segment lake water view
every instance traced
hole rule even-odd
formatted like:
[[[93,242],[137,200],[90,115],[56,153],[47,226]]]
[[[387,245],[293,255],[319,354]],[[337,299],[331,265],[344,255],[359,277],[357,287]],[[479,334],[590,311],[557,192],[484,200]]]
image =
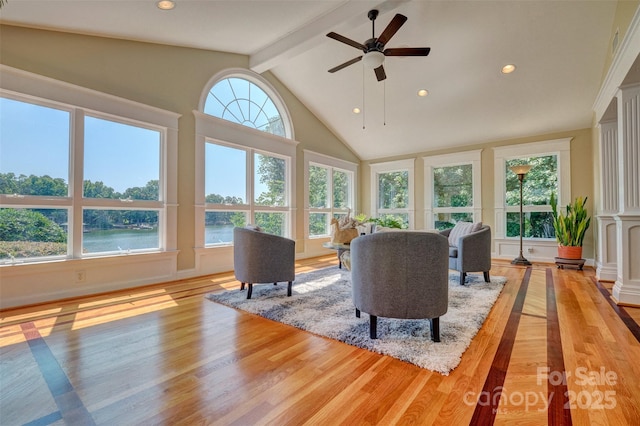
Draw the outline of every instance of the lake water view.
[[[144,229],[136,230],[126,230],[91,231],[83,233],[83,248],[85,253],[114,252],[125,252],[130,250],[159,248],[159,238],[157,229],[149,230]],[[215,244],[228,243],[232,242],[234,225],[217,225],[205,227],[205,244]]]
[[[157,229],[146,230],[148,229],[128,230],[111,230],[91,231],[83,233],[83,252],[88,253],[110,252],[114,251],[119,252],[125,252],[129,250],[159,248],[159,239]]]
[[[233,231],[234,225],[214,225],[205,227],[205,244],[214,244],[231,243],[233,240]]]

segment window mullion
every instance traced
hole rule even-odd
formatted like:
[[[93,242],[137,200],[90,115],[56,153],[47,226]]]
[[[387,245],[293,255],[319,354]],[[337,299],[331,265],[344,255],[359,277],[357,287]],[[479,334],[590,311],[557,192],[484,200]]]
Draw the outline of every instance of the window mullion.
[[[246,151],[246,168],[247,196],[246,198],[248,202],[249,206],[249,215],[246,220],[250,223],[255,223],[255,196],[254,191],[255,185],[254,178],[255,180],[254,163],[255,163],[254,158],[255,150],[251,149]]]
[[[333,167],[328,167],[327,170],[327,207],[329,207],[332,216],[336,207],[334,204],[334,198],[333,194],[334,190],[333,171]]]
[[[71,168],[69,181],[72,198],[72,206],[69,219],[69,223],[73,225],[68,228],[69,235],[67,239],[71,242],[69,251],[73,258],[81,258],[83,253],[82,243],[83,233],[83,206],[84,154],[85,132],[85,115],[84,110],[78,108],[74,110],[71,120],[71,127],[70,144],[71,148],[70,159]]]
[[[18,208],[24,207],[33,208],[38,208],[40,207],[45,208],[50,206],[53,207],[70,207],[73,205],[73,201],[71,197],[58,197],[36,196],[22,195],[0,194],[0,204],[3,206],[10,206]]]

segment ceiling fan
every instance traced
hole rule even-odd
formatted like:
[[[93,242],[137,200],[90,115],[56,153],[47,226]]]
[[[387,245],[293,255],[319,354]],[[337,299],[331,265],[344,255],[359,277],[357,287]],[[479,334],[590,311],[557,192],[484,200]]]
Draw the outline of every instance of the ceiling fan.
[[[408,19],[406,16],[397,13],[377,39],[375,36],[375,20],[379,14],[378,10],[373,9],[368,12],[368,17],[372,23],[372,38],[367,40],[362,44],[334,32],[327,33],[327,37],[331,38],[361,50],[364,52],[364,56],[359,56],[344,63],[328,70],[328,72],[333,73],[338,71],[363,59],[366,66],[374,70],[377,80],[381,81],[386,79],[386,74],[383,65],[385,56],[427,56],[431,49],[427,47],[419,48],[391,48],[385,49],[385,46],[392,37]]]

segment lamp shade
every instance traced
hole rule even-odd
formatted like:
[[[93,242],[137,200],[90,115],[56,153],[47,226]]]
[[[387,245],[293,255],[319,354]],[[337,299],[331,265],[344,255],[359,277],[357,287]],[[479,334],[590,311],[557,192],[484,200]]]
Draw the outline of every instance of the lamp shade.
[[[379,51],[371,51],[373,52],[366,53],[363,60],[366,67],[373,69],[378,68],[384,61],[385,57],[383,53]]]
[[[531,165],[516,165],[518,166],[513,166],[509,168],[517,175],[524,175],[529,172],[532,167]]]

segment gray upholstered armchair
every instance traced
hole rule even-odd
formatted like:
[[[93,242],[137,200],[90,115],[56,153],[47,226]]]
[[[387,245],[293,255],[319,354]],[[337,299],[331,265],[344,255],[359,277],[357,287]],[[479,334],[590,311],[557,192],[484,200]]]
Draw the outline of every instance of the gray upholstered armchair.
[[[448,246],[447,239],[438,233],[418,232],[385,232],[366,235],[355,238],[351,243],[351,263],[352,293],[357,317],[362,310],[370,315],[370,337],[374,340],[377,336],[377,317],[408,319],[429,319],[431,324],[432,340],[439,343],[439,317],[448,311],[448,270],[447,266]]]
[[[460,284],[464,285],[467,272],[483,272],[485,282],[490,282],[491,254],[491,231],[490,227],[486,225],[482,225],[479,230],[465,233],[451,241],[450,235],[452,229],[443,230],[440,233],[449,239],[449,268],[460,272]]]
[[[295,244],[293,240],[252,229],[235,227],[234,232],[234,270],[236,279],[241,282],[241,291],[248,284],[247,300],[251,298],[254,283],[269,283],[288,282],[287,296],[291,296],[293,282],[295,278]]]

